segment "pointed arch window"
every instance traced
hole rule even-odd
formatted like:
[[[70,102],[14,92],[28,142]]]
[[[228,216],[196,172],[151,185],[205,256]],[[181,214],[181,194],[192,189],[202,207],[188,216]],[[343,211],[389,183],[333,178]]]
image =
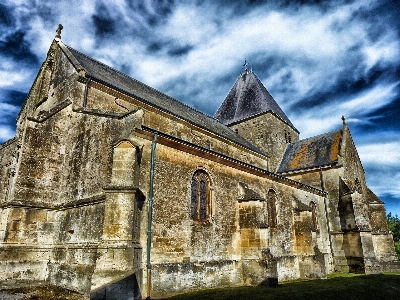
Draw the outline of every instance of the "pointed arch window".
[[[209,176],[205,171],[201,170],[197,170],[193,175],[191,185],[191,219],[199,221],[204,221],[208,220],[211,214],[210,191],[210,180]]]
[[[269,189],[267,197],[268,213],[268,219],[269,227],[272,228],[276,228],[277,224],[276,204],[276,195],[275,191]]]

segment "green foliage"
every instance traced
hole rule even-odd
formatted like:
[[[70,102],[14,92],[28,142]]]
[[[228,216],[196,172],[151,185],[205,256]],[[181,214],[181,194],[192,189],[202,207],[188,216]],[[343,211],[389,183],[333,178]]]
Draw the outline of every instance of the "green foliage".
[[[398,215],[397,214],[393,216],[390,212],[387,216],[387,220],[389,229],[391,232],[392,230],[395,247],[396,252],[400,260],[400,219]]]
[[[398,257],[400,260],[400,242],[398,241],[399,242],[395,242],[395,249]]]

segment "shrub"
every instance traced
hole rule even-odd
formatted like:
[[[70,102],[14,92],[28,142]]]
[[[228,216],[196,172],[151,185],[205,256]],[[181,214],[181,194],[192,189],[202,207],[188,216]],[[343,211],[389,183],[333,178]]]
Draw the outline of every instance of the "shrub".
[[[391,232],[392,230],[395,247],[396,252],[399,259],[400,259],[400,219],[397,214],[393,216],[390,212],[387,216],[387,220],[389,229]]]

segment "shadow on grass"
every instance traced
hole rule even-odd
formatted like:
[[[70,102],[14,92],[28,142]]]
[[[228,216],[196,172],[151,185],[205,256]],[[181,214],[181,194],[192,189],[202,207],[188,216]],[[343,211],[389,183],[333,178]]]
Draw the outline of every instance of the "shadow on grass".
[[[276,288],[254,287],[245,287],[223,288],[207,290],[178,295],[168,298],[170,300],[187,300],[185,299],[196,300],[204,299],[213,300],[221,300],[232,299],[236,300],[247,299],[255,300],[278,299],[319,299],[326,300],[369,299],[371,300],[376,299],[400,299],[400,274],[394,274],[366,275],[350,275],[346,274],[329,276],[332,278],[325,280],[302,280],[282,283]]]

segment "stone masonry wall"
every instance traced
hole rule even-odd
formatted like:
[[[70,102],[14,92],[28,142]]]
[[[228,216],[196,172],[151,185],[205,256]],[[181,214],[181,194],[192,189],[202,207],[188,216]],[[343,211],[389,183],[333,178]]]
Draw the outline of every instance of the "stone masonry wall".
[[[153,281],[158,283],[153,286],[154,297],[162,297],[172,292],[224,285],[258,284],[268,276],[279,276],[283,281],[301,276],[319,277],[325,273],[325,258],[328,262],[329,248],[326,224],[324,220],[324,206],[322,197],[299,190],[262,178],[161,145],[157,145],[156,156],[154,196],[152,257]],[[193,221],[190,216],[191,178],[196,169],[206,170],[212,180],[212,217],[206,222]],[[293,202],[309,207],[311,200],[317,204],[319,228],[318,232],[311,232],[311,218],[299,219],[298,228],[305,228],[312,240],[312,247],[296,246],[293,225]],[[245,183],[265,199],[269,190],[274,189],[277,194],[276,210],[278,219],[276,228],[267,228],[264,221],[268,218],[264,201],[252,201],[239,204],[238,200],[240,196],[239,182]],[[304,258],[302,264],[298,259],[292,260],[299,255]],[[315,264],[319,265],[319,271],[314,267]]]
[[[151,254],[152,274],[152,297],[162,297],[182,291],[226,285],[258,284],[270,275],[285,280],[301,277],[325,277],[330,260],[330,252],[323,197],[284,181],[237,168],[232,161],[216,162],[205,155],[208,144],[212,150],[241,161],[267,169],[266,158],[260,155],[187,122],[86,78],[74,71],[68,59],[53,45],[18,120],[19,157],[8,195],[1,209],[0,232],[3,237],[1,245],[0,267],[6,271],[0,279],[33,280],[62,285],[86,294],[134,274],[142,294],[149,281],[144,271],[146,266],[147,222],[151,145],[152,135],[141,130],[141,124],[201,147],[197,150],[201,155],[189,154],[176,145],[157,144],[155,155],[154,195]],[[196,170],[203,170],[210,177],[210,214],[206,221],[196,221],[191,218],[191,187],[192,177]],[[271,150],[283,152],[285,145],[284,134],[275,117],[267,114],[260,119],[259,128],[271,126],[274,130],[258,137]],[[276,227],[267,226],[268,214],[266,199],[270,189],[276,193]],[[242,200],[242,186],[247,186],[258,198]],[[315,203],[318,225],[314,227],[309,203]],[[7,173],[8,160],[1,164],[3,175]],[[267,143],[276,138],[280,141],[278,146]],[[298,138],[292,130],[292,140]]]
[[[268,169],[274,173],[277,169],[280,163],[287,144],[299,140],[299,133],[297,132],[291,127],[278,118],[270,112],[267,112],[262,114],[245,120],[239,123],[236,123],[230,126],[233,130],[237,131],[239,135],[252,142],[265,152],[269,157],[269,164]]]

